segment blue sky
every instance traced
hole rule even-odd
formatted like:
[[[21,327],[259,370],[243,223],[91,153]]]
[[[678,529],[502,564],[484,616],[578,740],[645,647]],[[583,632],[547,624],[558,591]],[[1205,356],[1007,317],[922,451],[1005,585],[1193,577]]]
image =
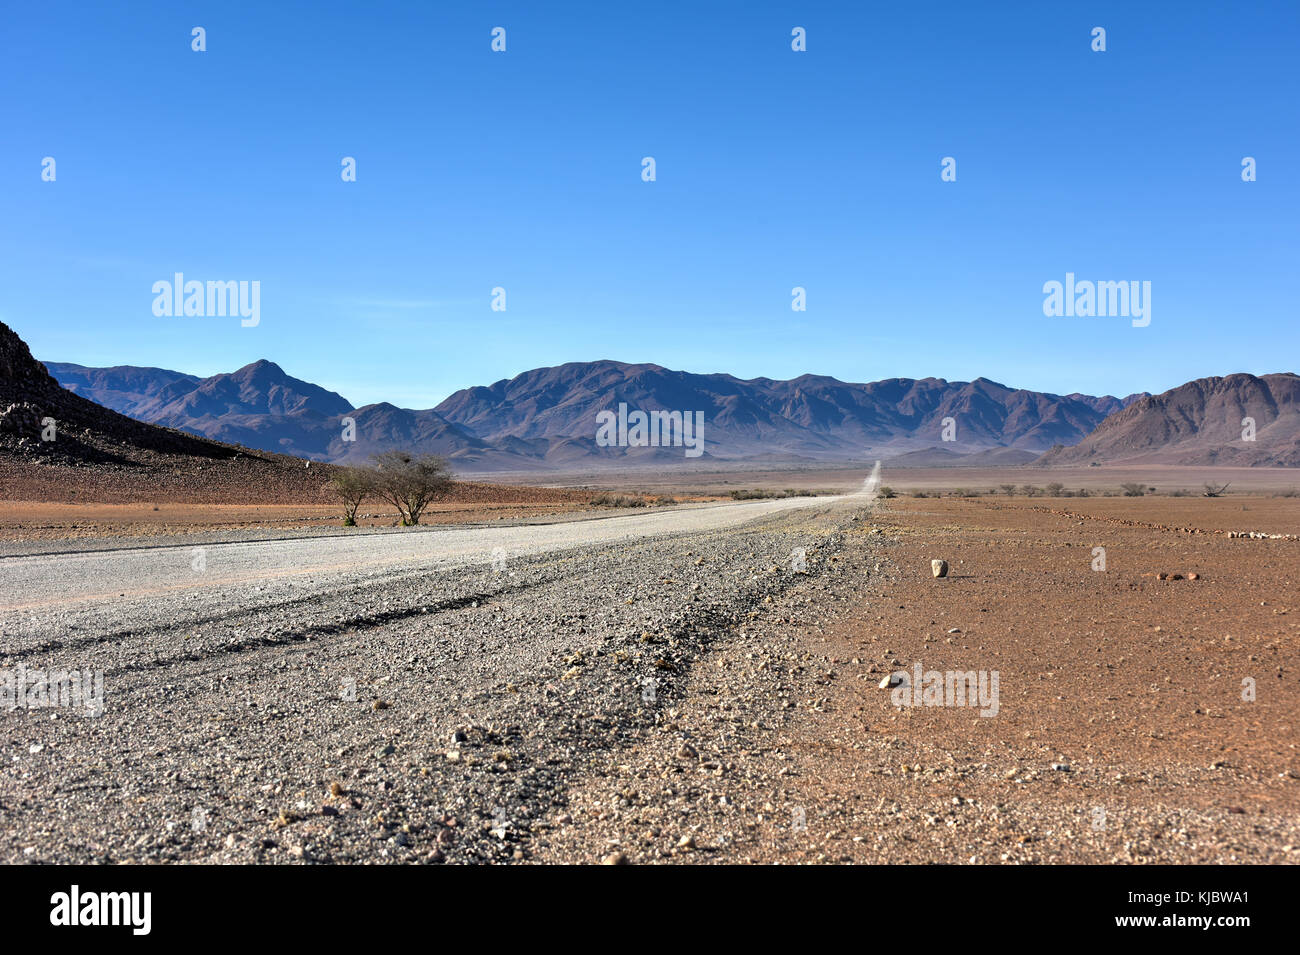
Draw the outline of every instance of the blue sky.
[[[862,382],[887,377],[986,378],[1054,393],[1158,391],[1206,374],[1300,370],[1295,294],[1300,260],[1299,3],[670,3],[57,3],[12,5],[0,43],[0,314],[44,360],[164,366],[207,376],[265,357],[354,401],[430,407],[459,387],[490,383],[534,367],[603,357],[690,370],[785,378],[809,372]],[[1152,324],[1136,329],[1124,318],[1045,318],[1042,285],[1069,272],[1082,279],[1151,281]],[[261,281],[261,323],[254,329],[221,317],[155,317],[152,284],[180,270],[188,279]],[[1241,182],[1241,157],[1256,157],[1259,181]],[[340,180],[341,157],[357,158],[357,182]],[[957,159],[957,182],[939,181],[943,156]],[[791,311],[791,287],[807,288],[807,312]],[[641,181],[641,157],[656,157],[657,182]],[[792,27],[807,28],[807,52],[790,50]],[[192,27],[207,29],[207,52],[190,50]],[[1090,50],[1092,27],[1107,29],[1107,52]],[[506,28],[507,52],[490,51],[494,26]],[[507,289],[507,312],[489,308],[495,286]],[[40,180],[44,156],[56,158],[57,181]]]

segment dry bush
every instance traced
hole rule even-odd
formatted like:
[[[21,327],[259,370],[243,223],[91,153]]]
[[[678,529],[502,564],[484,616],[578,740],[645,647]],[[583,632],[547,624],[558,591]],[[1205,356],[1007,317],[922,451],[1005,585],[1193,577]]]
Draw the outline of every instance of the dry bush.
[[[402,526],[415,526],[427,505],[448,492],[453,484],[446,460],[436,455],[414,455],[407,451],[394,450],[372,456],[373,468],[374,493],[397,508]]]
[[[343,506],[343,526],[356,526],[356,514],[362,502],[374,492],[374,472],[368,469],[352,467],[338,469],[331,478],[327,486],[331,494],[338,498]]]

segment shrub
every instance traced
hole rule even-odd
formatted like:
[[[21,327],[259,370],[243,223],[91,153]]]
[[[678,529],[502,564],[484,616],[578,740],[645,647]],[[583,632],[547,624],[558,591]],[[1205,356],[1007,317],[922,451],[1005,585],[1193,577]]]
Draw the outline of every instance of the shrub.
[[[453,483],[446,460],[436,455],[414,455],[406,451],[394,450],[373,456],[374,467],[373,476],[375,493],[397,509],[403,526],[417,526],[421,515],[429,503],[447,493]]]
[[[618,507],[627,508],[644,507],[647,503],[645,499],[640,496],[616,494],[607,492],[594,496],[590,502],[593,506]]]
[[[889,499],[895,498],[897,495],[896,491],[891,486],[881,486],[878,490],[878,496],[882,498]]]
[[[1143,484],[1136,482],[1124,482],[1121,486],[1124,496],[1131,497],[1143,496],[1146,492],[1146,488]]]
[[[366,469],[351,467],[346,467],[338,470],[330,480],[327,486],[330,492],[339,499],[343,506],[343,526],[355,526],[357,510],[363,501],[374,492],[374,481],[373,472]]]
[[[1061,496],[1064,486],[1061,482],[1052,482],[1046,485],[1046,491],[1048,496],[1055,497]]]
[[[754,489],[740,489],[729,492],[732,500],[783,499],[791,497],[812,496],[817,496],[817,492],[812,490],[800,491],[794,489],[776,490]]]

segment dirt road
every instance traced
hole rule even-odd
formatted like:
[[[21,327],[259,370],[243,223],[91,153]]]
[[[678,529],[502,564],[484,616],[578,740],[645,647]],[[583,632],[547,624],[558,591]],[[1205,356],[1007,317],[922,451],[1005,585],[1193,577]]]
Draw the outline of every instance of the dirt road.
[[[1294,540],[1228,537],[1228,529],[1289,533],[1296,509],[1285,501],[894,499],[873,510],[857,498],[701,510],[685,524],[593,524],[567,533],[609,535],[512,555],[495,571],[479,537],[444,566],[426,566],[423,552],[359,575],[355,567],[297,575],[293,560],[274,562],[275,580],[136,597],[117,614],[89,615],[93,601],[9,612],[0,672],[81,668],[104,673],[103,715],[38,704],[8,711],[0,800],[5,861],[515,862],[814,862],[1295,861],[1300,840],[1296,722],[1300,709]],[[923,673],[998,674],[998,699],[913,705],[877,683],[920,664]],[[103,554],[96,567],[141,590]],[[949,560],[950,577],[930,576],[933,557]]]

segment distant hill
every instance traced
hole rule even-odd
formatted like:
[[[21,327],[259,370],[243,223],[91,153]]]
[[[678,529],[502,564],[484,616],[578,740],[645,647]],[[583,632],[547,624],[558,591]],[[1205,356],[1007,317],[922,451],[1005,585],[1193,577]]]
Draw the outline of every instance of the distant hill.
[[[891,456],[931,446],[942,440],[945,418],[954,419],[955,440],[946,444],[957,454],[1009,446],[1039,453],[1057,443],[1075,442],[1103,419],[1103,413],[1081,400],[1006,387],[993,381],[950,382],[940,379],[896,379],[860,384],[812,374],[786,381],[759,378],[745,381],[726,374],[691,374],[651,364],[629,364],[607,360],[537,369],[489,386],[459,390],[435,408],[443,417],[493,443],[509,439],[545,443],[548,461],[581,441],[588,457],[598,453],[592,445],[597,413],[625,402],[630,409],[703,411],[706,424],[705,443],[708,456],[721,460],[773,459],[839,461]],[[622,459],[654,449],[620,449]]]
[[[1125,408],[1142,398],[1148,397],[1150,393],[1146,392],[1132,394],[1122,399],[1111,396],[1094,397],[1077,393],[1071,394],[1065,397],[1085,403],[1103,415],[1107,416]]]
[[[158,499],[217,502],[256,501],[273,502],[323,500],[322,487],[332,469],[309,466],[299,459],[226,445],[188,433],[137,421],[62,387],[11,328],[0,322],[0,488],[10,500],[84,501],[88,491],[94,500],[140,500],[143,495],[158,495]],[[64,372],[91,391],[108,387],[123,402],[146,399],[171,382],[189,377],[159,370],[87,369],[65,366]]]
[[[1226,376],[1197,379],[1158,395],[1144,397],[1105,419],[1076,446],[1053,449],[1035,462],[1044,466],[1125,463],[1151,463],[1193,465],[1300,466],[1300,377],[1290,372],[1258,376],[1240,373]],[[1254,441],[1243,440],[1244,418],[1254,418]]]
[[[48,368],[79,393],[138,418],[223,441],[331,462],[357,462],[394,445],[447,456],[461,471],[667,464],[683,459],[683,448],[599,446],[595,440],[598,413],[625,404],[632,410],[702,412],[705,420],[703,457],[713,461],[828,462],[888,457],[930,447],[943,440],[946,419],[953,421],[956,439],[941,446],[956,456],[1005,447],[1018,450],[1004,461],[1027,459],[1057,443],[1072,443],[1093,429],[1120,399],[1053,395],[1012,388],[987,380],[897,379],[859,384],[811,374],[787,381],[673,371],[653,364],[630,364],[608,360],[535,369],[508,380],[456,392],[432,410],[409,410],[382,403],[357,409],[338,394],[286,374],[278,365],[263,359],[231,373],[205,379],[166,370],[125,366],[100,370],[53,361]],[[345,440],[345,418],[351,418],[355,440]]]
[[[51,361],[46,366],[67,388],[115,410],[147,422],[190,432],[217,441],[318,460],[342,463],[364,463],[373,453],[394,447],[444,455],[464,470],[536,467],[530,455],[520,457],[510,450],[499,450],[445,420],[433,410],[413,411],[382,403],[356,408],[339,394],[287,374],[277,364],[263,359],[230,373],[204,378],[164,369],[130,366],[95,368]],[[345,418],[351,418],[353,441],[344,441]]]
[[[202,380],[192,375],[156,368],[128,366],[118,366],[106,368],[92,368],[70,363],[49,362],[46,366],[50,373],[65,389],[125,415],[141,419],[160,393],[174,385],[194,387]]]

